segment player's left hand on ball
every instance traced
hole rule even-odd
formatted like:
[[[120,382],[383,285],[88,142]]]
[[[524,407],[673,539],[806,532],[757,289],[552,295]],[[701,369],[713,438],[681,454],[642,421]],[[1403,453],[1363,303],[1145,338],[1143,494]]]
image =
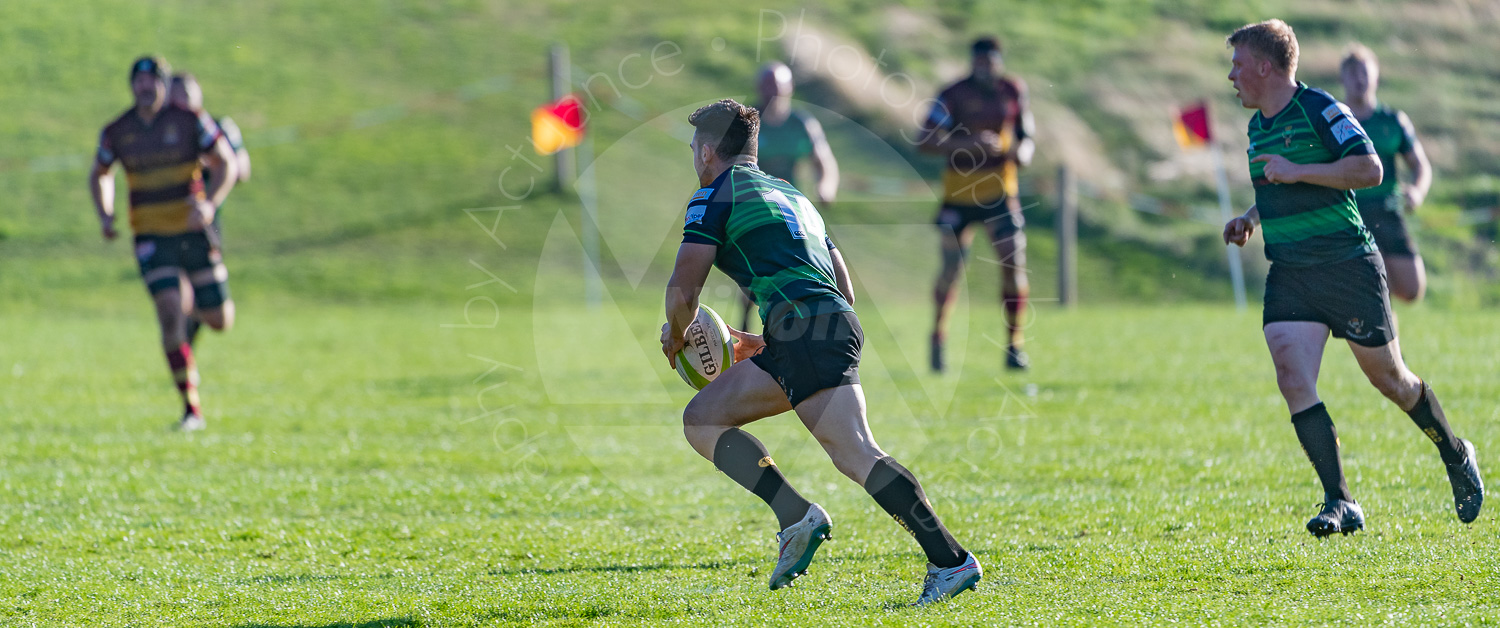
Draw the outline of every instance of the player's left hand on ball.
[[[1251,159],[1252,163],[1260,162],[1265,164],[1263,171],[1263,175],[1270,183],[1286,184],[1299,182],[1298,166],[1280,155],[1263,154]]]
[[[737,363],[760,353],[766,345],[763,336],[743,332],[730,327],[729,332],[735,341],[733,345],[734,361]]]
[[[667,358],[670,366],[675,369],[677,364],[675,362],[677,353],[685,346],[685,338],[681,337],[671,338],[671,330],[670,323],[665,323],[662,328],[661,337],[662,351]]]

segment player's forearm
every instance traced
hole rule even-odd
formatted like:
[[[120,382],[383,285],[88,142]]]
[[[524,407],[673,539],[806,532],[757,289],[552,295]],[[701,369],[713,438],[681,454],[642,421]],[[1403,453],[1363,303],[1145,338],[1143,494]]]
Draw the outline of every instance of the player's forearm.
[[[1338,189],[1351,190],[1373,187],[1382,183],[1383,169],[1379,160],[1373,155],[1347,157],[1332,163],[1322,164],[1308,164],[1300,166],[1297,181]]]
[[[223,203],[233,186],[237,176],[235,161],[231,160],[222,160],[210,170],[211,174],[205,194],[209,202],[216,208]]]
[[[113,179],[107,171],[103,175],[94,170],[90,177],[90,189],[97,216],[102,220],[113,217],[114,213],[113,205],[114,197],[114,188]]]
[[[813,162],[817,193],[821,202],[831,202],[835,200],[840,178],[837,163],[830,154],[825,157],[819,157]]]
[[[1431,164],[1422,151],[1419,145],[1417,150],[1402,155],[1404,160],[1413,173],[1413,180],[1409,186],[1419,198],[1425,198],[1430,188],[1433,177]]]
[[[235,152],[237,171],[237,182],[243,183],[249,181],[251,177],[251,161],[250,156],[247,150],[241,148]]]
[[[838,249],[832,249],[830,253],[832,260],[835,273],[835,278],[836,286],[847,302],[851,305],[855,304],[855,297],[852,286],[852,281],[841,253]]]
[[[1252,205],[1242,216],[1256,225],[1260,225],[1260,216],[1258,210],[1258,205]]]
[[[669,283],[665,298],[665,313],[672,332],[672,337],[679,338],[683,336],[687,328],[695,318],[698,307],[698,296],[701,288],[691,289]]]

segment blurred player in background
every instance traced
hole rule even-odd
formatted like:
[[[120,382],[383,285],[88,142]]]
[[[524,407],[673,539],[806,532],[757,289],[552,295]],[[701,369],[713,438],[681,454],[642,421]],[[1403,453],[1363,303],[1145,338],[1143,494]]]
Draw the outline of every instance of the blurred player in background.
[[[828,237],[823,220],[811,202],[785,181],[765,174],[755,166],[758,112],[731,100],[723,100],[696,110],[688,119],[696,129],[690,146],[701,187],[688,202],[683,239],[665,295],[666,322],[661,331],[662,350],[672,364],[685,343],[684,333],[696,315],[703,282],[715,266],[756,297],[765,332],[762,337],[735,330],[735,363],[696,395],[684,411],[684,434],[693,448],[727,476],[766,502],[778,518],[778,560],[769,580],[772,591],[789,585],[804,572],[831,528],[831,517],[822,507],[806,500],[783,476],[762,443],[740,427],[764,418],[793,410],[826,451],[836,468],[856,483],[919,542],[929,562],[919,605],[937,602],[973,588],[983,574],[976,557],[959,545],[935,513],[915,475],[878,447],[870,431],[858,369],[864,335],[853,309],[852,284],[842,257]]]
[[[1379,185],[1383,170],[1372,143],[1349,108],[1322,91],[1295,80],[1299,46],[1291,27],[1277,19],[1237,29],[1226,42],[1234,49],[1230,79],[1244,107],[1258,110],[1249,122],[1250,172],[1255,187],[1256,205],[1224,227],[1224,240],[1243,246],[1259,224],[1263,229],[1266,256],[1271,262],[1264,295],[1263,331],[1298,440],[1312,463],[1325,492],[1322,509],[1305,527],[1317,537],[1363,529],[1364,515],[1347,487],[1340,458],[1340,442],[1328,410],[1317,394],[1317,379],[1328,336],[1344,338],[1370,382],[1408,415],[1439,450],[1451,484],[1457,516],[1466,524],[1479,516],[1484,491],[1473,444],[1455,437],[1433,390],[1405,366],[1390,309],[1383,262],[1358,213],[1352,190]]]
[[[232,119],[227,116],[215,119],[204,110],[201,87],[193,73],[179,72],[172,76],[169,91],[169,102],[173,105],[198,115],[208,115],[219,128],[225,140],[234,152],[235,162],[236,184],[247,182],[251,174],[250,156],[244,145],[242,134]],[[191,285],[183,281],[184,311],[187,317],[186,334],[188,344],[194,346],[202,321],[195,314]],[[222,233],[221,222],[223,207],[220,203],[215,213],[208,235],[216,248],[222,249]],[[212,180],[211,167],[205,164],[200,177],[204,181]]]
[[[945,156],[943,179],[944,195],[936,221],[941,233],[942,268],[934,291],[936,310],[931,342],[931,368],[938,373],[944,369],[943,352],[947,321],[953,305],[955,286],[965,264],[975,226],[984,226],[1000,262],[1001,299],[1008,331],[1007,368],[1024,371],[1030,364],[1024,349],[1021,317],[1025,314],[1029,285],[1026,277],[1024,221],[1018,198],[1018,168],[1029,165],[1034,152],[1033,127],[1026,86],[1019,78],[1004,75],[1000,43],[994,37],[983,37],[972,43],[972,74],[940,92],[923,127],[921,150]]]
[[[1432,181],[1432,169],[1408,115],[1376,101],[1380,65],[1370,48],[1355,44],[1341,62],[1341,75],[1346,103],[1369,136],[1383,167],[1384,177],[1380,185],[1355,191],[1358,209],[1382,256],[1386,269],[1391,296],[1410,302],[1420,300],[1424,296],[1426,279],[1424,264],[1405,220],[1404,213],[1415,211],[1424,202]],[[1412,173],[1412,182],[1402,187],[1397,176],[1397,159],[1398,155]]]
[[[839,181],[838,165],[819,122],[812,115],[792,107],[793,77],[791,69],[781,62],[771,62],[762,67],[757,79],[758,107],[761,124],[758,146],[760,167],[763,172],[791,183],[800,190],[809,189],[796,179],[796,164],[810,159],[813,174],[812,189],[818,205],[825,208],[835,200]],[[748,294],[741,293],[743,329],[751,329],[751,311],[754,304]]]
[[[178,428],[193,431],[205,427],[197,392],[198,374],[186,333],[182,291],[184,277],[193,292],[196,316],[218,331],[233,325],[234,307],[227,290],[227,272],[220,253],[208,234],[217,209],[234,185],[236,158],[211,117],[167,104],[169,70],[159,57],[143,57],[131,65],[130,79],[135,104],[103,129],[89,183],[105,240],[115,239],[114,182],[110,169],[117,160],[125,169],[129,194],[129,219],[134,238],[134,249],[142,277],[155,305],[165,355],[185,407]],[[205,187],[200,168],[206,162],[212,174]]]

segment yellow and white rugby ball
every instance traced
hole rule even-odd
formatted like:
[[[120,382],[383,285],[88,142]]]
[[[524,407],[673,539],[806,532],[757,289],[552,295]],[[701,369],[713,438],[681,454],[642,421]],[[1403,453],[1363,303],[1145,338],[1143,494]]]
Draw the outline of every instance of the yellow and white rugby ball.
[[[700,304],[696,317],[685,331],[685,344],[676,357],[676,370],[684,381],[697,390],[701,390],[733,364],[733,341],[727,326],[716,312],[707,306]]]

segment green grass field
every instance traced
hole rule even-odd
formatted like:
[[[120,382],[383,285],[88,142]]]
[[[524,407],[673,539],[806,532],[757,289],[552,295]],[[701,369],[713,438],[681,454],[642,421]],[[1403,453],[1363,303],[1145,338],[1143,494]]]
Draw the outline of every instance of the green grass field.
[[[1500,621],[1492,512],[1470,527],[1457,523],[1436,453],[1408,421],[1364,382],[1344,348],[1332,343],[1321,390],[1341,427],[1351,485],[1370,516],[1366,533],[1318,542],[1301,529],[1321,497],[1276,393],[1255,315],[1218,307],[1059,310],[1042,305],[1031,330],[1036,369],[1023,376],[1004,374],[983,331],[999,324],[992,306],[973,308],[963,365],[945,379],[921,372],[922,309],[864,303],[868,348],[863,374],[880,443],[920,475],[935,506],[988,570],[980,590],[939,609],[913,610],[923,561],[916,544],[834,469],[789,415],[753,427],[795,483],[834,514],[837,534],[793,590],[766,591],[774,520],[764,506],[692,453],[680,435],[680,410],[691,393],[654,355],[655,308],[627,302],[597,310],[507,308],[497,329],[444,329],[460,305],[358,307],[246,300],[239,329],[199,343],[210,430],[186,436],[168,429],[178,406],[156,349],[145,298],[114,309],[41,316],[16,310],[0,315],[0,414],[0,624],[19,626],[147,626],[783,625],[796,621],[836,625],[1491,624]],[[1415,309],[1401,312],[1409,360],[1438,387],[1459,433],[1495,453],[1500,324],[1492,317]],[[614,323],[633,331],[602,349],[595,339]],[[600,329],[559,336],[554,330],[583,320]]]
[[[670,268],[683,201],[695,186],[679,130],[692,103],[749,93],[760,58],[785,57],[796,35],[762,41],[766,11],[800,19],[804,4],[486,0],[280,3],[11,0],[0,5],[0,120],[0,604],[0,626],[253,626],[291,628],[531,625],[783,625],[1500,624],[1493,511],[1471,526],[1458,524],[1437,455],[1409,421],[1363,381],[1347,351],[1332,343],[1321,390],[1341,429],[1351,483],[1369,518],[1367,533],[1316,542],[1301,528],[1322,496],[1288,422],[1259,333],[1259,313],[1232,311],[1214,224],[1129,210],[1123,196],[1140,192],[1186,206],[1215,198],[1201,183],[1147,181],[1148,166],[1177,152],[1167,134],[1170,105],[1210,97],[1222,130],[1244,127],[1225,82],[1224,32],[1278,14],[1301,32],[1307,79],[1329,85],[1341,46],[1362,38],[1386,59],[1382,97],[1411,111],[1440,172],[1419,233],[1433,273],[1429,303],[1400,310],[1406,356],[1439,390],[1457,431],[1477,443],[1486,462],[1500,458],[1500,319],[1479,308],[1494,301],[1494,252],[1461,217],[1468,189],[1491,192],[1500,143],[1494,65],[1496,11],[1482,3],[1157,0],[1064,3],[830,0],[807,8],[808,23],[932,87],[957,77],[968,37],[999,32],[1011,68],[1030,82],[1046,142],[1024,181],[1036,315],[1028,337],[1036,369],[1023,376],[1000,372],[994,255],[978,246],[949,347],[955,373],[934,378],[923,367],[936,243],[931,223],[937,162],[901,143],[902,121],[848,103],[817,75],[799,74],[799,96],[818,109],[846,176],[838,204],[821,209],[853,270],[868,343],[862,373],[879,442],[918,474],[940,513],[987,567],[981,590],[944,607],[913,611],[924,565],[916,544],[834,468],[789,415],[752,427],[801,491],[833,512],[836,537],[793,590],[767,592],[774,520],[765,507],[690,451],[678,426],[690,392],[657,354],[660,292]],[[173,433],[178,406],[127,242],[100,243],[84,177],[100,127],[130,103],[124,70],[135,56],[154,52],[201,77],[210,111],[237,119],[256,162],[254,180],[232,192],[223,221],[240,326],[198,345],[209,431]],[[582,211],[575,195],[546,191],[552,166],[526,150],[530,110],[548,97],[546,48],[569,42],[576,81],[588,83],[606,298],[597,310],[582,309]],[[1056,164],[1082,155],[1123,173],[1127,189],[1084,197],[1079,311],[1057,309],[1048,180]],[[716,274],[705,300],[725,313],[733,290]],[[665,41],[683,50],[659,70],[642,63]],[[535,193],[507,198],[524,186],[529,160],[540,163]]]

